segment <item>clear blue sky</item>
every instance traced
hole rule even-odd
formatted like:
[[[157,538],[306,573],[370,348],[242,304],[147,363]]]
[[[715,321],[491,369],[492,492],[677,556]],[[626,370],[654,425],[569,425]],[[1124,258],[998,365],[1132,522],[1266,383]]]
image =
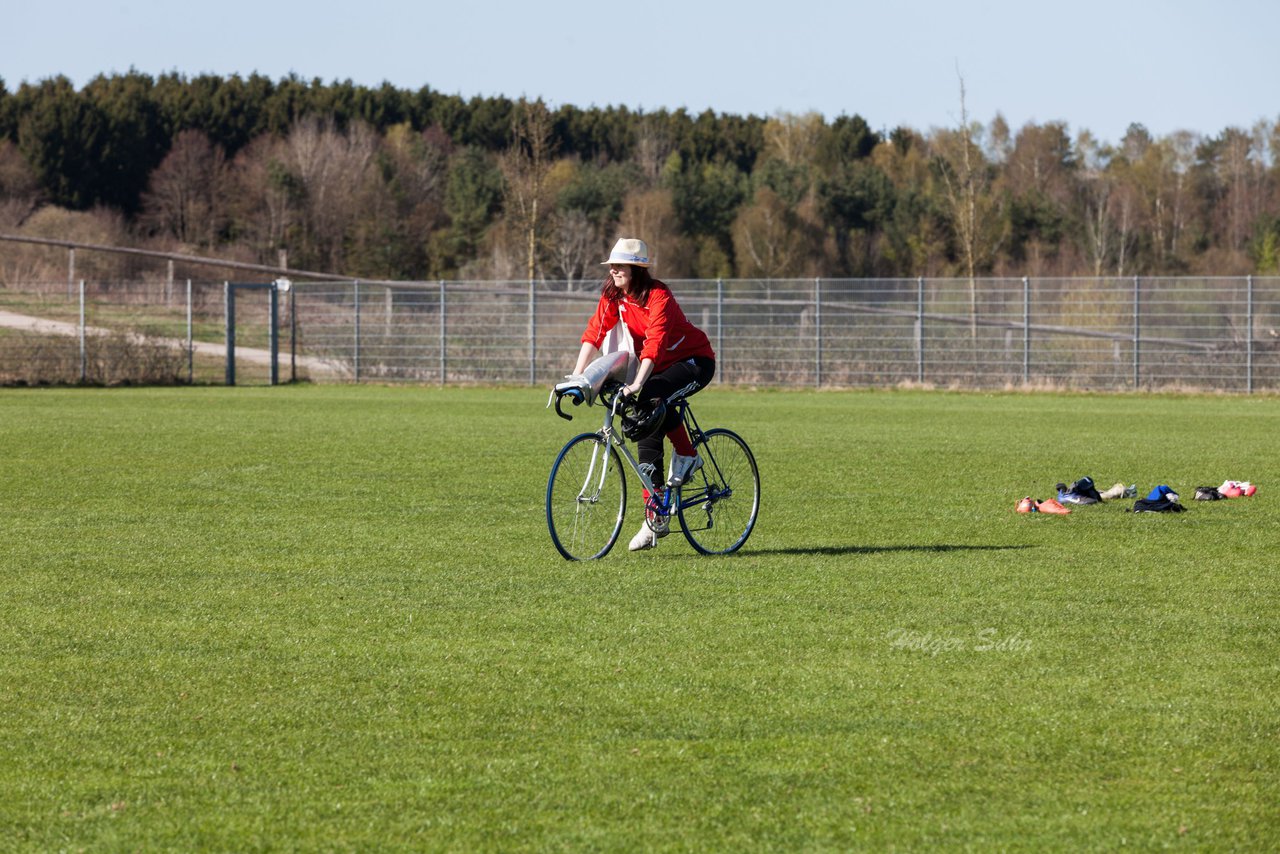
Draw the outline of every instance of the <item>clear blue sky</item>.
[[[876,130],[903,124],[922,130],[955,124],[959,116],[959,73],[965,80],[970,118],[986,123],[1000,111],[1015,130],[1026,122],[1065,121],[1072,134],[1086,127],[1104,141],[1117,142],[1131,121],[1144,123],[1157,136],[1181,129],[1207,134],[1280,116],[1280,3],[1275,0],[1185,0],[1037,2],[1033,0],[878,2],[648,0],[629,5],[565,0],[543,4],[502,0],[366,0],[338,5],[292,0],[236,0],[198,5],[166,0],[66,0],[60,3],[12,2],[0,14],[0,74],[9,89],[63,73],[80,87],[99,73],[137,71],[286,76],[432,89],[453,94],[543,97],[549,104],[702,110],[766,116],[780,111],[862,115]]]

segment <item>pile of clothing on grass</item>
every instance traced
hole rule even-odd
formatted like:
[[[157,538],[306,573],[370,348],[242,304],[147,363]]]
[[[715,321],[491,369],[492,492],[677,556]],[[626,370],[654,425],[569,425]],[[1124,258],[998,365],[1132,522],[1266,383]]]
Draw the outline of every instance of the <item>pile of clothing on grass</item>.
[[[1215,487],[1208,486],[1196,487],[1195,500],[1217,500],[1242,497],[1252,497],[1256,492],[1256,486],[1249,481],[1238,481],[1226,480],[1221,486]]]
[[[1054,515],[1068,515],[1071,511],[1068,505],[1079,507],[1127,498],[1136,498],[1138,490],[1136,484],[1126,485],[1119,481],[1106,490],[1099,493],[1091,477],[1086,476],[1069,484],[1062,482],[1055,484],[1056,498],[1041,501],[1028,496],[1019,501],[1016,507],[1017,513],[1042,513]],[[1182,512],[1186,510],[1176,491],[1166,484],[1161,484],[1152,489],[1144,498],[1138,498],[1131,507],[1133,513],[1162,512]],[[1248,481],[1227,480],[1219,487],[1204,486],[1195,488],[1195,500],[1214,500],[1252,496],[1256,493],[1256,486]]]

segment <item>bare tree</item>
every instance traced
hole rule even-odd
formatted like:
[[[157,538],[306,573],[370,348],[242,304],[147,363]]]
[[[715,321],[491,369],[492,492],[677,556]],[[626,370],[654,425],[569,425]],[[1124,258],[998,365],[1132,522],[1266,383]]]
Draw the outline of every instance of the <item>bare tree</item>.
[[[937,160],[949,213],[960,252],[962,267],[969,284],[970,322],[971,340],[977,341],[977,272],[996,252],[1001,238],[995,200],[990,190],[991,180],[987,163],[976,140],[977,130],[969,123],[964,78],[958,75],[960,90],[960,119],[957,127],[952,133],[940,135],[941,155]]]
[[[1101,278],[1104,268],[1112,251],[1114,230],[1111,223],[1111,210],[1112,204],[1111,183],[1101,175],[1084,178],[1084,218],[1085,234],[1089,257],[1092,263],[1094,278]]]
[[[731,229],[735,252],[738,258],[741,272],[767,279],[798,275],[805,266],[805,260],[817,257],[815,249],[816,235],[819,230],[805,221],[796,211],[790,210],[776,194],[767,188],[761,188],[756,193],[753,203],[737,217]]]
[[[1198,136],[1189,131],[1175,131],[1168,140],[1172,158],[1173,180],[1173,198],[1171,206],[1168,246],[1168,254],[1176,259],[1181,251],[1182,237],[1187,227],[1190,191],[1189,187],[1191,170],[1194,164],[1195,149],[1198,143]]]
[[[1255,138],[1241,129],[1233,127],[1224,131],[1221,138],[1222,149],[1218,164],[1219,179],[1225,189],[1225,221],[1223,230],[1226,238],[1226,247],[1232,250],[1240,250],[1246,241],[1249,229],[1257,215],[1259,196],[1257,189],[1259,183],[1254,177],[1256,166]]]
[[[988,138],[988,146],[992,162],[1004,167],[1008,162],[1015,151],[1015,144],[1008,122],[1001,113],[997,112],[990,124]]]
[[[142,223],[185,244],[212,245],[225,222],[228,192],[228,169],[222,147],[215,146],[202,131],[190,129],[180,132],[175,138],[170,152],[150,176],[148,187],[142,197]]]
[[[597,229],[585,212],[578,210],[571,210],[560,214],[550,242],[552,271],[567,280],[569,292],[575,290],[574,281],[586,278],[586,272],[595,259],[601,239]]]
[[[0,228],[11,229],[19,226],[35,211],[40,199],[39,182],[35,174],[19,151],[16,145],[8,140],[0,140]]]
[[[1085,175],[1082,180],[1085,241],[1095,277],[1101,277],[1110,263],[1114,262],[1116,276],[1124,277],[1131,260],[1131,253],[1137,237],[1135,193],[1131,187],[1117,180],[1111,172],[1099,172]]]
[[[1112,225],[1114,184],[1106,170],[1109,149],[1101,147],[1091,133],[1086,130],[1077,135],[1076,152],[1081,171],[1079,188],[1083,213],[1084,245],[1096,279],[1101,277],[1113,251],[1115,229]]]
[[[343,267],[345,242],[352,228],[374,201],[372,196],[375,160],[379,147],[379,137],[369,126],[363,123],[353,123],[344,131],[338,129],[332,120],[312,117],[298,121],[286,140],[287,169],[297,178],[303,199],[303,247],[313,261],[332,271]]]
[[[660,267],[662,277],[677,278],[689,275],[693,266],[693,250],[688,241],[682,234],[671,191],[667,189],[652,189],[631,192],[624,200],[622,213],[618,225],[618,236],[642,237],[649,245],[656,267]]]
[[[766,121],[763,130],[766,155],[780,161],[788,166],[806,165],[814,160],[816,150],[825,127],[822,114],[814,112],[795,114],[783,111]]]
[[[994,192],[1005,195],[1012,204],[1019,204],[1026,213],[1021,222],[1021,259],[1030,275],[1041,275],[1046,260],[1059,260],[1062,256],[1066,213],[1078,192],[1076,150],[1063,122],[1049,122],[1044,124],[1028,123],[1019,130],[1010,144],[993,146],[993,150],[1000,150],[1003,163],[993,184]],[[997,122],[992,122],[992,134],[998,133]]]
[[[287,235],[298,218],[301,205],[301,187],[295,176],[288,172],[283,141],[267,135],[262,135],[253,140],[237,154],[231,166],[231,191],[230,209],[235,231],[249,244],[257,258],[264,263],[276,263],[275,254],[286,247]]]
[[[1130,259],[1130,251],[1133,247],[1137,237],[1137,220],[1135,195],[1131,187],[1121,186],[1117,194],[1116,208],[1117,232],[1117,250],[1116,275],[1122,277],[1126,275],[1126,264]]]
[[[551,168],[554,145],[550,113],[541,98],[533,102],[522,99],[517,106],[513,122],[511,146],[501,155],[499,163],[505,180],[506,212],[509,223],[522,235],[525,248],[527,277],[531,280],[537,278],[539,257],[549,206],[547,200],[547,175]]]

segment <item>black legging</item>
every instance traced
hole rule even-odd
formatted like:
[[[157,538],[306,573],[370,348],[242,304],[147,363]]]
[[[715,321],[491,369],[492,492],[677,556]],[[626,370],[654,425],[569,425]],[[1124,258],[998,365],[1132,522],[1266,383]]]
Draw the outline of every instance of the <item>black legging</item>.
[[[642,401],[661,399],[669,404],[679,399],[689,397],[710,383],[715,373],[715,359],[703,357],[696,357],[673,364],[662,371],[651,376],[645,383],[639,395]],[[659,484],[663,476],[663,442],[665,435],[679,425],[679,419],[674,409],[669,408],[661,429],[653,435],[638,442],[638,458],[641,466],[652,465],[649,478]]]

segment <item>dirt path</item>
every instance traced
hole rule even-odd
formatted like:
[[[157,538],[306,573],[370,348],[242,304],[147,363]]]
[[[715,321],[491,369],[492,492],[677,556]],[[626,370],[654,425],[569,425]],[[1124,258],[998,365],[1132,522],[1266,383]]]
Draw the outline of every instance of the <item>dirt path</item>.
[[[0,326],[39,334],[75,337],[79,335],[79,326],[74,323],[47,319],[0,310]],[[347,373],[346,365],[314,357],[299,356],[295,359],[298,367],[320,374],[333,376]],[[271,362],[270,350],[238,346],[235,351],[237,361],[269,366]],[[226,344],[194,341],[191,346],[196,354],[226,360]],[[184,339],[148,337],[130,333],[130,338],[141,342],[166,345],[185,350],[188,342]],[[97,327],[86,327],[86,335],[109,335],[113,330]],[[289,357],[287,353],[280,353],[281,366],[287,366]]]

